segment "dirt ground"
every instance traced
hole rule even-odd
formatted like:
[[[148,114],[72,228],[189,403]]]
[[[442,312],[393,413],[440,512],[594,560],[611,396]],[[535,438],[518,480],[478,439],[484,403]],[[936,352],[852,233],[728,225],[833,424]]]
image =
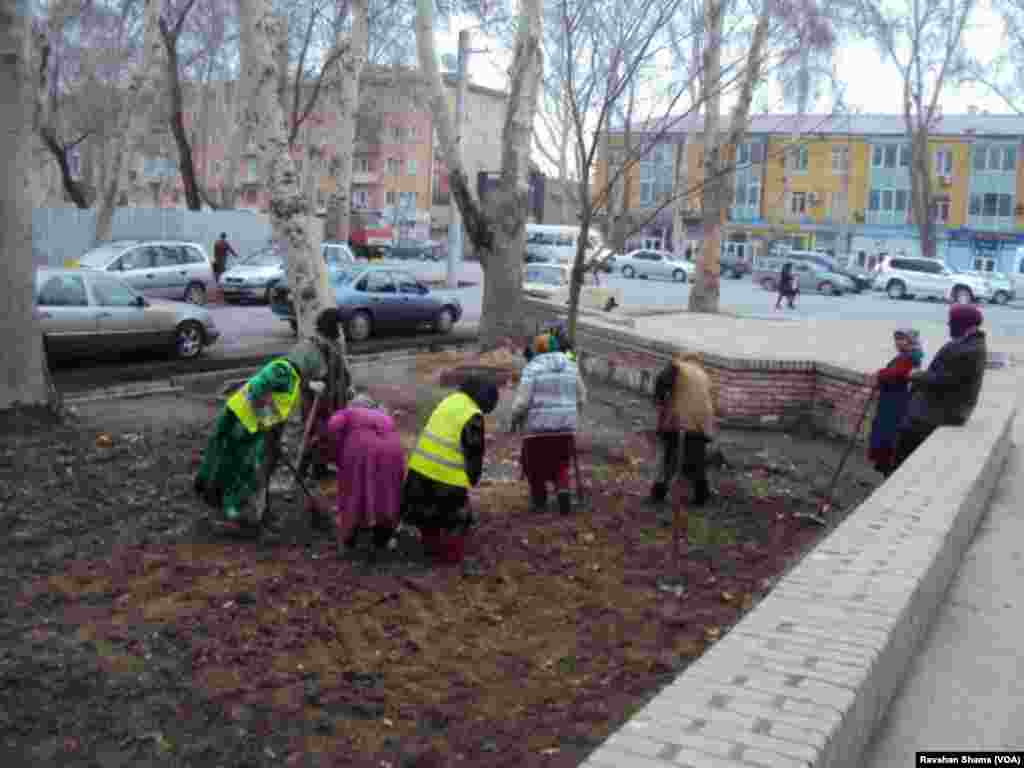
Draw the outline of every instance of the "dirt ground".
[[[519,438],[499,431],[511,394],[489,421],[487,470],[472,500],[482,519],[461,566],[430,564],[413,533],[402,530],[396,551],[375,563],[358,556],[339,559],[329,538],[311,531],[299,512],[301,497],[283,475],[275,485],[275,510],[293,513],[282,535],[255,541],[223,538],[210,529],[190,487],[215,405],[193,397],[168,395],[143,400],[80,405],[75,420],[55,427],[32,422],[6,424],[0,443],[0,600],[0,763],[5,765],[128,766],[575,766],[616,727],[727,631],[823,533],[797,514],[814,510],[845,445],[773,432],[724,432],[719,445],[729,465],[711,472],[717,498],[707,511],[690,513],[682,595],[673,565],[671,515],[642,505],[650,484],[653,416],[648,403],[619,391],[593,390],[581,432],[580,449],[586,500],[571,517],[531,513],[517,464]],[[440,357],[397,385],[395,376],[364,377],[363,383],[394,410],[408,444],[441,390],[435,373],[451,360]],[[838,495],[846,510],[865,498],[880,480],[857,451],[852,456]]]

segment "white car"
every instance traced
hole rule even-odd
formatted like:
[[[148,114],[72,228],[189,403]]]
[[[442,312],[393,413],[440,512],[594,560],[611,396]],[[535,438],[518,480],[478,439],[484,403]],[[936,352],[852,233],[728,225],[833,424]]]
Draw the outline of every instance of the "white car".
[[[115,274],[135,290],[149,297],[183,300],[198,305],[206,304],[208,293],[216,286],[211,262],[202,246],[193,242],[166,240],[120,240],[102,243],[81,256],[74,265],[83,269],[103,271]]]
[[[648,249],[637,249],[620,256],[614,256],[610,263],[614,272],[618,272],[627,278],[641,277],[646,278],[664,278],[684,283],[689,281],[693,265],[680,259],[671,252]]]
[[[964,304],[982,300],[987,301],[992,300],[994,292],[991,284],[983,278],[965,273],[957,273],[938,260],[920,257],[884,256],[876,270],[878,275],[875,284],[876,290],[884,290],[890,298],[897,299],[917,297],[936,298]]]
[[[568,295],[571,271],[568,265],[554,263],[534,263],[524,265],[522,290],[524,295],[540,298],[550,299],[562,294]]]

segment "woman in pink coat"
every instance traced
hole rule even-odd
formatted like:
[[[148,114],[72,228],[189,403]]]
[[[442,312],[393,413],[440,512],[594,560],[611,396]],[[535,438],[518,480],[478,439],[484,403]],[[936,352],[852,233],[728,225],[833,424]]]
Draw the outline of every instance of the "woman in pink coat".
[[[328,422],[328,430],[335,452],[335,462],[338,469],[337,486],[336,533],[340,548],[339,554],[344,554],[353,544],[359,529],[373,530],[375,547],[378,551],[386,548],[399,524],[401,499],[406,467],[405,453],[394,421],[378,404],[365,395],[359,395],[346,409],[336,412]]]

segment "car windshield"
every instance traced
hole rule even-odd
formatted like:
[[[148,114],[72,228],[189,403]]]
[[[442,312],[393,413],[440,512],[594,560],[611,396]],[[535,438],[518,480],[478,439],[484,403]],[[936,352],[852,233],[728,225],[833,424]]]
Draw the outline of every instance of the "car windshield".
[[[284,262],[283,256],[279,249],[275,246],[269,246],[252,253],[243,263],[247,266],[281,266]]]
[[[120,249],[109,245],[99,247],[89,251],[80,258],[79,262],[81,266],[92,268],[101,268],[106,266],[120,251]]]
[[[559,286],[564,284],[564,274],[562,270],[558,268],[547,268],[535,266],[529,267],[526,271],[525,281],[529,283],[537,283],[555,286]]]
[[[352,282],[355,273],[350,270],[339,270],[333,275],[333,279],[336,284],[348,284]]]

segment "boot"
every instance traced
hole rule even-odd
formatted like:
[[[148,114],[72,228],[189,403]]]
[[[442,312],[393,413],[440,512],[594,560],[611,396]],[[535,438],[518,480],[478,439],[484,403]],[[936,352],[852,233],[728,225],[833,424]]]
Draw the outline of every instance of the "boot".
[[[570,492],[566,490],[563,490],[558,492],[557,496],[559,509],[561,515],[566,516],[570,515],[572,511],[572,501]]]
[[[547,511],[547,504],[548,502],[546,489],[538,493],[532,494],[531,501],[531,512],[538,513],[542,513]]]
[[[657,506],[665,503],[667,495],[667,484],[663,482],[655,482],[652,487],[650,495],[646,501],[647,504],[651,506]]]

